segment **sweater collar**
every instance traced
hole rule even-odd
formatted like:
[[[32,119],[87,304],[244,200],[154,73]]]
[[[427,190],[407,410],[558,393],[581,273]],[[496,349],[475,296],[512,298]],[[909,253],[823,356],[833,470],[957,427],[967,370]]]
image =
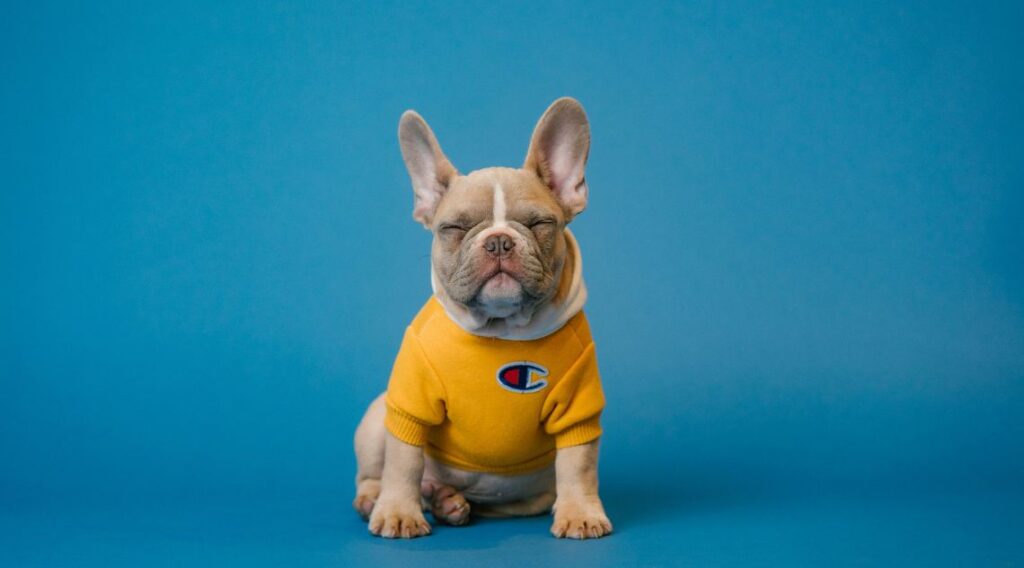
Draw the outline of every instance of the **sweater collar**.
[[[577,241],[567,227],[564,232],[568,249],[567,254],[569,262],[563,267],[558,291],[552,300],[526,313],[519,313],[505,319],[492,319],[484,317],[461,305],[454,302],[443,293],[435,272],[431,265],[431,281],[434,294],[449,318],[465,331],[473,335],[503,339],[526,341],[542,338],[559,330],[573,317],[581,311],[587,299],[587,291],[582,275],[582,260]]]

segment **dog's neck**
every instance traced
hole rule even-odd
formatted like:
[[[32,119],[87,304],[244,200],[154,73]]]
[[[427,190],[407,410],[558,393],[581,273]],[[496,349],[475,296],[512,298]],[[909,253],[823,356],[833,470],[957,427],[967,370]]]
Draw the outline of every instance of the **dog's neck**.
[[[523,341],[542,338],[560,329],[574,316],[582,310],[587,298],[587,292],[582,275],[582,261],[577,242],[569,230],[564,230],[567,247],[566,260],[560,272],[558,289],[551,299],[540,304],[524,309],[505,318],[494,318],[451,300],[439,284],[435,271],[431,269],[431,280],[433,291],[450,319],[469,333],[480,336]]]

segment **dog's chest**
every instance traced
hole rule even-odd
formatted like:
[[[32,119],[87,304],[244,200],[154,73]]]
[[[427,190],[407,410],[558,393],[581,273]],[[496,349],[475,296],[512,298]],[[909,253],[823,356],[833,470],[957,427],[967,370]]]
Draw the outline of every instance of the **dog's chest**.
[[[578,350],[541,348],[530,342],[491,340],[483,344],[464,345],[461,354],[443,358],[449,364],[443,364],[436,370],[445,386],[447,419],[457,426],[473,427],[487,424],[494,436],[522,434],[539,428],[547,412],[545,403],[567,375]]]

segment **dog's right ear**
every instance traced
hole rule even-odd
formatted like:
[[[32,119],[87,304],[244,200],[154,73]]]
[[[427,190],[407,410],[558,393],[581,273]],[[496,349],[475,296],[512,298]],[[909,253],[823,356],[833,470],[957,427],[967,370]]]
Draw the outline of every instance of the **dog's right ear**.
[[[416,111],[409,110],[402,114],[399,126],[399,139],[402,155],[410,176],[414,193],[414,204],[413,217],[428,229],[441,198],[458,172],[443,153],[435,136],[423,118]]]

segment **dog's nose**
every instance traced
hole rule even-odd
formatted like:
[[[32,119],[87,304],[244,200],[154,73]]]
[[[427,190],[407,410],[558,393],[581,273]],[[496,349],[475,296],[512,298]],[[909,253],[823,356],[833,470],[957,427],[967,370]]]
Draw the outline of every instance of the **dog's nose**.
[[[488,254],[495,257],[501,257],[508,256],[515,247],[514,241],[510,235],[499,233],[487,237],[483,245]]]

